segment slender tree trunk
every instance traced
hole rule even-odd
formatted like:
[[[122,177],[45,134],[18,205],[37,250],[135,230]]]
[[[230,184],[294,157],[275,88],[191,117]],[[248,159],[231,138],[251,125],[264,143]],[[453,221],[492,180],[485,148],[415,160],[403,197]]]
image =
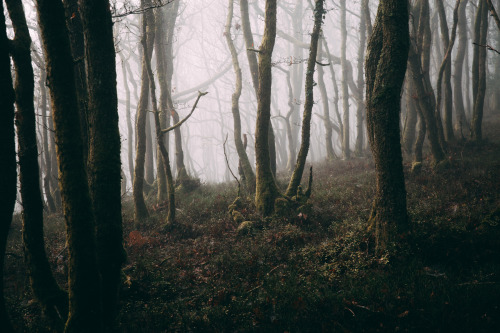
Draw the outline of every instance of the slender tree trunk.
[[[334,160],[335,154],[332,143],[332,137],[333,133],[330,119],[329,102],[324,79],[324,71],[323,66],[319,65],[318,68],[318,86],[320,91],[322,103],[323,115],[325,127],[325,140],[326,156],[327,160]],[[318,61],[321,62],[322,52],[322,41],[318,45]],[[321,41],[323,38],[321,35]]]
[[[85,52],[88,92],[89,148],[89,156],[88,161],[90,190],[96,223],[96,233],[98,262],[102,283],[102,298],[104,330],[108,332],[116,330],[118,326],[116,320],[119,310],[118,306],[121,268],[126,256],[123,247],[121,204],[121,144],[120,140],[116,78],[115,53],[113,35],[113,26],[109,1],[83,1],[79,3],[84,28]]]
[[[7,310],[5,303],[4,290],[4,264],[6,247],[8,234],[11,224],[16,198],[17,174],[14,125],[14,106],[15,96],[12,84],[10,60],[9,55],[9,42],[7,37],[3,3],[4,2],[0,2],[0,91],[3,91],[0,95],[0,153],[2,157],[0,161],[0,187],[2,190],[2,200],[0,200],[0,327],[7,333],[14,332]]]
[[[403,173],[399,123],[400,113],[400,95],[405,74],[408,55],[409,41],[408,16],[408,1],[392,0],[380,0],[379,7],[373,32],[368,44],[366,66],[367,123],[369,141],[375,162],[376,172],[376,193],[369,222],[371,227],[375,234],[377,251],[384,250],[391,242],[397,239],[395,235],[408,231],[408,218],[406,204],[406,193]]]
[[[135,222],[138,223],[149,216],[149,214],[144,199],[143,191],[145,166],[146,142],[146,122],[149,91],[149,83],[146,62],[146,57],[151,57],[154,34],[151,28],[142,31],[142,38],[147,40],[149,53],[142,52],[143,57],[142,61],[140,99],[137,108],[136,131],[136,156],[133,183],[133,194],[135,210]],[[144,12],[143,18],[147,23],[154,22],[154,17],[151,12]],[[142,7],[150,5],[150,1],[146,0],[141,0]]]
[[[355,145],[355,156],[363,156],[364,140],[364,123],[365,117],[364,88],[364,74],[363,69],[366,44],[366,17],[363,8],[368,6],[368,0],[363,0],[360,13],[359,36],[358,61],[357,66],[357,82],[358,94],[356,104],[357,102],[356,121],[356,127],[357,133]]]
[[[165,173],[167,186],[167,195],[169,207],[167,216],[166,223],[172,225],[175,221],[175,193],[172,173],[170,167],[170,163],[168,153],[163,139],[163,135],[160,123],[159,111],[157,104],[155,83],[153,73],[151,69],[151,62],[150,57],[145,57],[145,61],[147,73],[149,80],[151,95],[151,101],[153,108],[153,113],[155,122],[156,140],[158,146],[161,154],[162,155],[157,157],[162,159],[164,168],[163,172]],[[143,37],[141,41],[145,54],[149,54],[147,38]],[[151,22],[147,23],[143,20],[143,30],[146,31],[148,24],[150,29],[154,29],[155,21],[151,27]]]
[[[125,63],[126,61],[121,52],[120,54],[122,65],[122,73],[125,92],[126,104],[126,112],[127,134],[127,158],[130,177],[132,184],[133,182],[134,172],[133,149],[133,137],[134,137],[132,124],[131,117],[130,94],[130,89],[128,84],[128,80],[126,67]]]
[[[314,18],[315,17],[313,30],[311,34],[311,40],[306,73],[305,97],[306,97],[304,107],[301,138],[301,144],[295,168],[287,188],[286,193],[287,196],[291,197],[296,194],[302,178],[310,143],[310,131],[312,114],[312,110],[314,102],[313,95],[314,79],[313,79],[318,49],[318,44],[323,16],[325,13],[323,9],[323,0],[315,0]]]
[[[167,94],[168,88],[166,80],[165,57],[165,47],[164,43],[167,42],[167,37],[165,31],[166,26],[165,17],[165,13],[163,8],[159,8],[155,10],[155,49],[157,73],[160,89],[159,110],[160,126],[164,128],[167,127],[168,108],[167,107]],[[167,181],[165,172],[165,168],[160,147],[157,144],[157,158],[156,162],[157,184],[157,199],[158,203],[163,203],[167,198]],[[161,137],[165,147],[168,147],[168,133]]]
[[[246,187],[251,193],[255,192],[255,175],[253,171],[247,155],[245,149],[242,139],[240,114],[239,107],[239,100],[242,90],[242,75],[237,53],[232,40],[231,33],[231,29],[233,14],[233,0],[229,0],[227,18],[224,32],[226,41],[231,54],[233,66],[236,78],[235,86],[235,90],[232,96],[232,110],[234,125],[234,136],[235,144],[239,159],[239,164],[243,173],[243,177],[246,183]]]
[[[341,38],[341,57],[342,77],[341,88],[342,92],[343,116],[343,138],[342,143],[343,159],[350,159],[350,143],[349,108],[349,100],[347,79],[348,71],[347,67],[346,50],[347,37],[346,16],[346,0],[340,0],[340,16]]]
[[[254,51],[250,51],[254,48],[254,44],[251,27],[249,19],[248,2],[247,0],[240,0],[240,7],[242,22],[242,27],[245,43],[247,50],[247,56],[249,64],[252,80],[253,85],[256,96],[258,96],[259,86],[259,78],[258,74],[259,72],[256,55]],[[271,121],[269,124],[268,131],[269,131],[268,135],[271,170],[274,177],[276,174],[276,152],[274,132]]]
[[[64,9],[61,2],[46,0],[37,0],[38,19],[41,30],[47,69],[48,81],[51,94],[52,108],[57,148],[58,165],[60,172],[59,183],[61,190],[64,214],[67,226],[67,240],[69,252],[69,311],[66,332],[101,331],[102,321],[100,294],[100,278],[97,264],[94,219],[83,155],[83,151],[74,73],[67,70],[73,66],[67,29],[64,18]]]
[[[264,34],[260,48],[259,57],[259,78],[258,103],[255,138],[256,168],[256,195],[255,199],[257,210],[264,215],[270,215],[274,209],[274,202],[279,194],[271,168],[269,141],[270,111],[272,78],[271,67],[271,58],[275,42],[276,34],[276,0],[266,0]]]
[[[465,109],[463,95],[464,95],[462,82],[463,70],[468,71],[468,67],[464,69],[464,61],[467,48],[467,28],[466,7],[469,0],[461,0],[459,8],[458,27],[458,37],[459,37],[456,56],[454,66],[454,102],[456,118],[455,123],[455,130],[459,131],[463,137],[464,124],[465,126],[467,122],[465,114]]]
[[[444,75],[444,86],[445,90],[444,103],[444,132],[447,141],[454,141],[455,137],[453,131],[452,114],[453,109],[451,79],[451,51],[454,43],[458,18],[457,13],[460,0],[457,0],[454,13],[454,19],[452,37],[450,42],[449,30],[447,24],[446,14],[442,0],[436,0],[436,5],[440,18],[441,33],[444,47],[445,56],[442,65],[444,73],[440,73],[438,76],[438,82],[437,87],[438,91],[437,108],[436,113],[440,112],[441,98],[441,87],[442,89],[441,81]]]
[[[475,83],[474,94],[474,102],[472,122],[472,130],[471,137],[473,141],[482,141],[482,124],[483,112],[486,89],[487,63],[486,61],[487,55],[487,48],[475,45],[474,50],[473,77],[473,82]],[[485,45],[488,31],[488,7],[485,0],[481,0],[477,11],[475,27],[475,39],[477,44]]]
[[[56,213],[56,207],[54,199],[51,190],[52,163],[49,150],[48,120],[47,109],[47,94],[45,85],[46,83],[46,77],[45,62],[40,56],[40,64],[41,62],[40,73],[39,86],[40,90],[41,100],[40,106],[42,118],[42,142],[43,156],[45,163],[45,175],[43,179],[43,186],[45,193],[47,201],[48,209],[49,213]]]
[[[12,51],[16,73],[15,88],[17,110],[16,115],[16,122],[18,142],[18,153],[20,172],[21,197],[23,204],[23,237],[31,287],[35,296],[54,329],[62,329],[68,311],[67,294],[60,289],[52,274],[50,266],[46,255],[43,228],[43,207],[42,194],[40,190],[40,185],[35,113],[34,104],[34,77],[30,53],[31,41],[25,17],[23,6],[20,0],[6,0],[7,7],[15,32]]]
[[[147,111],[145,128],[146,144],[145,167],[145,180],[149,185],[153,185],[155,179],[154,170],[154,154],[153,150],[155,149],[151,125],[151,114]]]

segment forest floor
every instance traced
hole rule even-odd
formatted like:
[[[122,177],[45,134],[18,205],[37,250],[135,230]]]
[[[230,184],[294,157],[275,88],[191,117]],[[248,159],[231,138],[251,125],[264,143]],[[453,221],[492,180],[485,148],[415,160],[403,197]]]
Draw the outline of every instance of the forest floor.
[[[488,139],[484,144],[458,143],[451,147],[450,168],[434,173],[427,160],[420,175],[409,174],[411,162],[405,163],[408,207],[413,229],[412,235],[382,255],[375,255],[372,241],[365,230],[375,189],[372,159],[355,159],[315,165],[313,191],[310,199],[312,210],[262,220],[254,212],[250,200],[243,198],[242,217],[253,222],[241,231],[227,211],[236,196],[236,184],[204,185],[191,192],[177,195],[177,225],[173,228],[163,227],[166,208],[150,204],[151,217],[138,228],[134,227],[132,201],[124,199],[124,235],[128,259],[124,269],[120,319],[124,332],[235,332],[258,331],[287,332],[399,332],[500,332],[500,139],[498,122],[489,126]],[[18,331],[44,332],[46,324],[40,314],[40,308],[32,299],[22,253],[20,218],[16,217],[11,230],[6,259],[6,292],[8,308]],[[46,231],[48,255],[58,281],[64,286],[66,279],[65,231],[62,216],[47,216]]]

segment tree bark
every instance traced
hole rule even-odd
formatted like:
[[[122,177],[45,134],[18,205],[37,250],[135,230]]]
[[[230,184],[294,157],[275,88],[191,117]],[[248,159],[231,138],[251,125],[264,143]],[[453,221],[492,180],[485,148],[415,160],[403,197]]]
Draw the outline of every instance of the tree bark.
[[[356,117],[356,127],[357,133],[355,145],[355,156],[362,156],[364,148],[364,123],[365,117],[364,88],[364,76],[363,67],[365,54],[366,40],[366,11],[362,9],[368,6],[368,0],[363,0],[361,4],[359,32],[359,43],[358,54],[357,71],[358,75],[357,80],[358,95],[356,101],[357,106]]]
[[[349,103],[348,86],[347,82],[348,78],[348,74],[346,54],[347,33],[346,22],[346,0],[340,0],[340,16],[341,38],[341,61],[342,75],[341,88],[342,94],[343,116],[343,123],[344,127],[343,130],[342,151],[344,159],[350,159],[350,136]]]
[[[121,268],[126,256],[123,246],[123,237],[121,207],[121,144],[120,139],[116,79],[115,53],[113,35],[113,26],[110,9],[110,3],[106,1],[81,1],[79,3],[83,26],[88,94],[89,150],[88,165],[90,190],[96,224],[96,232],[98,263],[102,282],[102,301],[104,330],[108,332],[116,330],[118,326],[116,320],[119,310],[118,306]]]
[[[376,21],[367,47],[366,72],[367,122],[369,140],[376,167],[376,193],[369,221],[370,226],[375,235],[376,247],[378,251],[384,250],[392,242],[396,240],[396,234],[402,234],[408,230],[409,225],[406,203],[406,194],[402,162],[399,119],[400,115],[400,94],[405,74],[408,55],[409,41],[408,16],[408,1],[392,0],[380,0]]]
[[[228,7],[228,11],[224,34],[225,36],[226,42],[230,51],[234,70],[236,78],[235,86],[235,90],[232,96],[232,109],[234,129],[234,136],[235,144],[239,160],[239,165],[243,174],[243,178],[245,181],[247,189],[253,194],[255,191],[255,175],[250,163],[242,140],[241,125],[239,106],[239,100],[242,90],[242,75],[237,53],[231,36],[231,29],[233,14],[233,0],[229,0]]]
[[[0,153],[2,157],[0,161],[0,187],[2,190],[2,200],[0,200],[0,326],[8,333],[14,332],[7,310],[5,303],[4,290],[4,264],[7,239],[12,219],[16,199],[17,173],[14,125],[14,106],[15,96],[12,84],[11,71],[9,52],[9,41],[7,37],[3,3],[4,2],[0,2],[0,91],[3,91],[0,95]]]
[[[32,291],[54,329],[62,329],[68,310],[67,294],[60,289],[52,274],[50,266],[46,255],[43,228],[43,203],[39,180],[39,170],[34,101],[34,77],[30,53],[31,41],[21,0],[6,0],[7,7],[15,32],[12,51],[16,73],[15,88],[17,110],[16,115],[16,128],[17,126],[20,189],[23,206],[23,238],[26,258]]]
[[[302,124],[301,143],[295,168],[285,193],[287,196],[291,197],[296,194],[302,178],[310,143],[310,131],[312,114],[312,110],[314,102],[313,96],[314,78],[314,73],[318,49],[318,44],[323,16],[325,13],[323,9],[323,0],[315,0],[314,18],[315,16],[313,30],[311,34],[311,38],[308,62],[306,71],[305,100]]]
[[[465,111],[463,95],[462,79],[464,68],[464,61],[467,48],[467,26],[466,7],[469,0],[462,0],[459,7],[458,28],[458,43],[453,75],[454,79],[454,102],[456,118],[455,125],[455,129],[460,132],[463,138],[464,125],[468,123],[465,115]],[[468,71],[468,68],[464,69]]]
[[[151,12],[145,12],[142,19],[147,21],[147,29],[142,31],[142,38],[146,40],[148,44],[148,49],[149,53],[142,52],[143,59],[142,60],[140,99],[137,107],[136,130],[136,156],[133,183],[133,193],[135,212],[135,222],[136,224],[148,217],[149,215],[144,199],[143,191],[145,166],[146,142],[146,122],[149,91],[149,82],[146,64],[146,57],[151,58],[152,48],[154,37],[154,31],[150,26],[150,22],[154,22],[154,17]],[[150,5],[150,0],[141,0],[141,6],[146,6]]]
[[[472,127],[471,140],[478,142],[482,140],[482,124],[483,112],[486,89],[487,64],[486,60],[487,56],[487,48],[476,45],[474,47],[473,78],[474,101],[472,123]],[[475,26],[475,39],[477,44],[485,45],[488,31],[488,7],[485,0],[480,0],[479,6],[477,12]]]
[[[319,65],[318,68],[318,86],[320,91],[322,103],[323,115],[323,119],[325,127],[325,137],[326,159],[329,160],[333,160],[335,156],[335,153],[333,148],[332,139],[333,132],[330,119],[329,102],[324,79],[324,71],[323,66]],[[318,61],[321,62],[322,53],[322,41],[318,45]],[[323,37],[320,38],[323,40]]]
[[[61,190],[64,214],[67,226],[67,239],[69,254],[69,311],[66,332],[101,331],[102,321],[100,294],[100,278],[97,264],[94,219],[83,155],[80,124],[74,74],[72,71],[68,71],[73,65],[68,34],[64,18],[64,9],[61,2],[46,0],[37,0],[38,19],[41,30],[47,69],[48,81],[51,94],[52,107],[58,162],[60,173],[59,183]]]
[[[257,210],[262,214],[266,216],[271,214],[274,209],[274,201],[278,197],[279,193],[271,168],[269,141],[270,112],[272,79],[271,66],[271,58],[275,42],[276,34],[276,0],[266,0],[264,33],[259,52],[259,76],[258,103],[255,138],[256,168],[256,194],[255,199]]]

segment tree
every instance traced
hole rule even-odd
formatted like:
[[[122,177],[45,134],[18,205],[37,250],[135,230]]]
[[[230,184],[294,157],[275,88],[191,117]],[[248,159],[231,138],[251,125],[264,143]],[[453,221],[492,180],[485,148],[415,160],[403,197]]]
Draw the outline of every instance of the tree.
[[[456,56],[454,66],[454,72],[453,76],[454,80],[454,95],[453,93],[455,112],[456,116],[455,129],[459,131],[463,138],[463,130],[466,123],[465,109],[464,105],[462,79],[464,68],[464,61],[467,48],[467,28],[466,7],[469,0],[462,0],[459,5],[458,18],[458,43]]]
[[[11,223],[16,199],[16,191],[17,179],[14,124],[14,105],[15,97],[12,85],[11,70],[9,54],[9,41],[7,37],[3,4],[0,0],[0,91],[3,91],[0,95],[0,153],[2,157],[0,160],[0,187],[3,193],[0,203],[0,326],[8,333],[13,332],[13,328],[9,318],[5,304],[4,291],[4,262],[7,238]]]
[[[73,65],[68,34],[64,17],[64,9],[61,1],[43,0],[37,0],[38,19],[41,32],[52,104],[52,110],[57,148],[58,165],[60,172],[59,182],[67,231],[67,239],[69,255],[69,278],[68,282],[69,296],[69,311],[66,332],[100,331],[102,321],[100,295],[100,278],[97,264],[94,219],[83,155],[79,114],[76,91],[74,73],[67,70]]]
[[[258,68],[259,74],[258,102],[255,139],[256,165],[256,189],[255,202],[258,211],[264,215],[270,215],[274,209],[274,201],[278,197],[279,193],[271,167],[271,162],[269,146],[270,106],[271,102],[272,70],[271,58],[276,38],[276,0],[266,0],[265,15],[265,24],[264,33],[259,52],[259,64]]]
[[[301,144],[298,155],[296,165],[285,194],[290,197],[294,196],[297,192],[298,187],[301,181],[305,165],[310,143],[310,131],[313,103],[314,105],[313,94],[314,81],[313,79],[314,71],[317,58],[318,44],[323,16],[325,13],[323,9],[323,0],[315,0],[314,18],[314,27],[311,36],[311,40],[306,73],[305,96],[306,98],[304,106],[301,139]]]
[[[68,307],[67,293],[61,290],[54,278],[46,255],[43,228],[43,205],[39,179],[39,171],[34,102],[34,78],[30,52],[31,41],[21,0],[6,0],[8,12],[14,28],[15,34],[11,50],[14,62],[16,77],[15,84],[16,106],[16,128],[17,126],[20,189],[23,206],[22,216],[23,220],[23,238],[31,288],[44,313],[49,319],[54,328],[62,328],[67,315]]]
[[[147,26],[152,28],[142,30],[143,38],[147,39],[149,53],[146,53],[143,49],[142,56],[141,82],[140,97],[137,108],[136,125],[136,156],[133,183],[133,196],[135,211],[134,219],[138,223],[149,216],[149,214],[144,199],[143,191],[144,181],[144,171],[146,148],[146,126],[147,108],[149,96],[149,82],[146,64],[146,57],[150,58],[152,54],[152,48],[154,37],[154,30],[151,25],[155,22],[151,11],[145,11],[142,18],[147,22]],[[146,0],[141,0],[141,7],[150,6],[150,1]]]
[[[486,88],[486,70],[487,65],[486,61],[487,53],[487,49],[483,47],[486,43],[488,28],[488,7],[485,0],[480,0],[477,11],[474,28],[474,37],[475,41],[472,74],[473,72],[473,94],[474,100],[471,137],[473,141],[482,141],[482,124],[483,112]]]
[[[235,144],[243,177],[242,177],[245,181],[247,189],[253,193],[255,190],[255,175],[252,169],[250,162],[246,153],[245,146],[242,139],[240,114],[239,109],[239,100],[242,90],[242,74],[238,59],[238,56],[231,37],[231,29],[233,14],[233,0],[229,0],[227,17],[224,34],[225,36],[226,42],[230,51],[234,70],[236,78],[235,86],[235,90],[232,96],[232,109],[234,128],[234,136]]]
[[[121,267],[125,260],[125,253],[123,246],[121,204],[121,166],[120,151],[121,145],[118,121],[115,54],[113,35],[113,26],[109,1],[79,1],[83,28],[85,51],[86,75],[88,91],[89,153],[88,162],[90,192],[96,225],[97,254],[100,274],[102,281],[102,299],[104,330],[108,332],[115,329],[118,310],[118,297],[121,275]]]
[[[376,193],[369,221],[370,229],[375,233],[376,247],[378,251],[385,249],[391,241],[395,240],[395,235],[408,231],[408,219],[406,203],[406,194],[402,162],[399,125],[401,90],[405,74],[409,48],[408,1],[392,0],[381,0],[379,6],[372,34],[367,47],[366,69],[367,127],[371,150],[375,161],[376,177]]]
[[[349,139],[350,135],[349,126],[350,126],[349,113],[349,105],[348,84],[347,82],[348,78],[348,74],[346,54],[347,33],[346,22],[346,0],[340,0],[340,11],[341,41],[341,55],[342,79],[341,84],[343,112],[343,122],[344,128],[343,128],[342,151],[344,159],[350,159],[350,143]]]

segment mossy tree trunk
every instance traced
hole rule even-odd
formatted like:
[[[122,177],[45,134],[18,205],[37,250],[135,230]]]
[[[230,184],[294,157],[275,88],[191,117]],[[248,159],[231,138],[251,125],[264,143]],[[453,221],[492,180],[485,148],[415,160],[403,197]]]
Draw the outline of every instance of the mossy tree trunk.
[[[43,228],[43,203],[40,188],[36,124],[34,104],[34,77],[30,53],[31,41],[22,3],[18,0],[6,0],[8,12],[15,32],[15,37],[12,43],[12,54],[14,61],[16,77],[15,84],[16,106],[17,106],[16,121],[18,144],[18,154],[20,173],[20,189],[23,206],[22,216],[23,220],[23,238],[26,258],[32,291],[54,329],[62,329],[68,310],[68,303],[67,294],[60,289],[52,274],[50,266],[46,255]]]
[[[66,20],[66,24],[69,30],[70,44],[74,63],[73,67],[77,94],[81,132],[82,136],[81,136],[83,151],[82,151],[85,164],[86,166],[89,153],[89,139],[88,135],[89,131],[88,124],[88,91],[86,78],[85,59],[84,41],[82,21],[78,3],[78,0],[63,0],[65,8]]]
[[[487,63],[486,61],[487,55],[486,43],[488,31],[488,8],[486,0],[480,0],[478,7],[475,21],[474,34],[475,42],[483,46],[474,45],[473,74],[473,91],[474,101],[472,123],[472,131],[471,136],[472,140],[478,142],[482,140],[482,124],[483,112],[486,89]]]
[[[405,233],[408,229],[408,217],[406,203],[406,197],[400,140],[400,129],[399,125],[401,90],[405,74],[408,55],[409,41],[408,14],[408,1],[392,0],[380,0],[373,32],[368,43],[366,65],[367,126],[370,145],[375,162],[376,174],[376,193],[369,221],[370,226],[375,235],[376,247],[378,251],[384,250],[391,242],[395,241],[397,233]]]
[[[98,262],[102,285],[102,301],[104,330],[109,333],[117,328],[116,318],[119,311],[118,304],[118,296],[120,285],[121,266],[125,261],[125,252],[123,246],[123,237],[121,207],[121,160],[120,156],[121,146],[118,122],[118,107],[116,79],[115,53],[113,35],[113,26],[110,9],[110,3],[106,1],[80,1],[80,11],[82,19],[85,45],[85,54],[88,92],[89,150],[88,165],[90,190],[95,218]]]
[[[146,38],[148,45],[148,54],[143,49],[142,56],[141,82],[140,97],[137,108],[136,125],[136,154],[133,184],[133,195],[135,211],[134,219],[137,224],[149,216],[149,214],[145,203],[143,191],[145,166],[146,142],[146,124],[147,110],[149,95],[149,82],[146,64],[146,57],[151,58],[152,48],[154,37],[154,32],[152,28],[147,27],[155,21],[151,11],[146,11],[141,18],[147,22],[146,29],[142,31],[143,38]],[[149,6],[151,1],[145,0],[141,0],[141,6]]]
[[[10,59],[9,56],[9,42],[7,38],[3,2],[0,2],[0,90],[2,93],[0,95],[0,153],[2,157],[0,160],[0,187],[2,190],[2,200],[0,200],[0,326],[6,333],[10,333],[14,331],[9,317],[5,303],[4,290],[4,263],[7,240],[15,205],[17,190],[17,173],[14,126],[14,106],[15,96],[12,84]]]
[[[234,129],[234,139],[239,161],[240,168],[243,174],[242,178],[244,179],[246,187],[251,193],[255,193],[255,175],[252,168],[245,149],[242,138],[241,123],[239,107],[239,100],[242,90],[242,75],[237,53],[231,36],[231,29],[233,14],[233,0],[229,0],[227,17],[224,34],[225,36],[226,42],[230,51],[234,70],[236,78],[235,86],[235,90],[232,96],[232,109]]]
[[[271,162],[269,144],[270,111],[272,80],[272,68],[271,59],[276,37],[276,0],[266,0],[265,15],[265,24],[264,33],[259,52],[259,64],[258,68],[259,74],[258,105],[257,114],[255,140],[256,166],[256,192],[255,201],[257,209],[263,215],[269,215],[273,212],[275,199],[280,195],[271,168]]]
[[[249,64],[250,72],[254,89],[256,96],[259,96],[259,87],[260,83],[259,74],[259,67],[256,54],[253,50],[255,48],[253,38],[249,17],[248,2],[247,0],[240,0],[240,8],[243,34],[247,50],[246,52]],[[269,123],[268,132],[268,139],[271,168],[274,177],[276,174],[276,153],[275,138],[272,123]]]
[[[312,114],[312,110],[314,102],[313,96],[314,78],[314,73],[317,57],[319,39],[323,16],[325,13],[323,9],[323,0],[315,0],[314,19],[314,26],[311,34],[311,38],[309,54],[306,72],[305,97],[306,97],[303,115],[301,139],[301,144],[295,168],[285,193],[287,196],[291,197],[297,194],[297,190],[300,184],[305,166],[307,155],[309,150],[310,140],[310,131]]]
[[[73,71],[68,71],[73,65],[67,28],[65,22],[64,9],[61,2],[48,0],[37,0],[38,19],[41,31],[51,98],[59,171],[59,183],[63,205],[63,209],[67,227],[67,241],[69,253],[69,312],[65,330],[71,332],[101,331],[102,323],[102,311],[100,294],[100,278],[97,263],[95,235],[95,226],[92,206],[83,155],[80,123],[74,75]]]

